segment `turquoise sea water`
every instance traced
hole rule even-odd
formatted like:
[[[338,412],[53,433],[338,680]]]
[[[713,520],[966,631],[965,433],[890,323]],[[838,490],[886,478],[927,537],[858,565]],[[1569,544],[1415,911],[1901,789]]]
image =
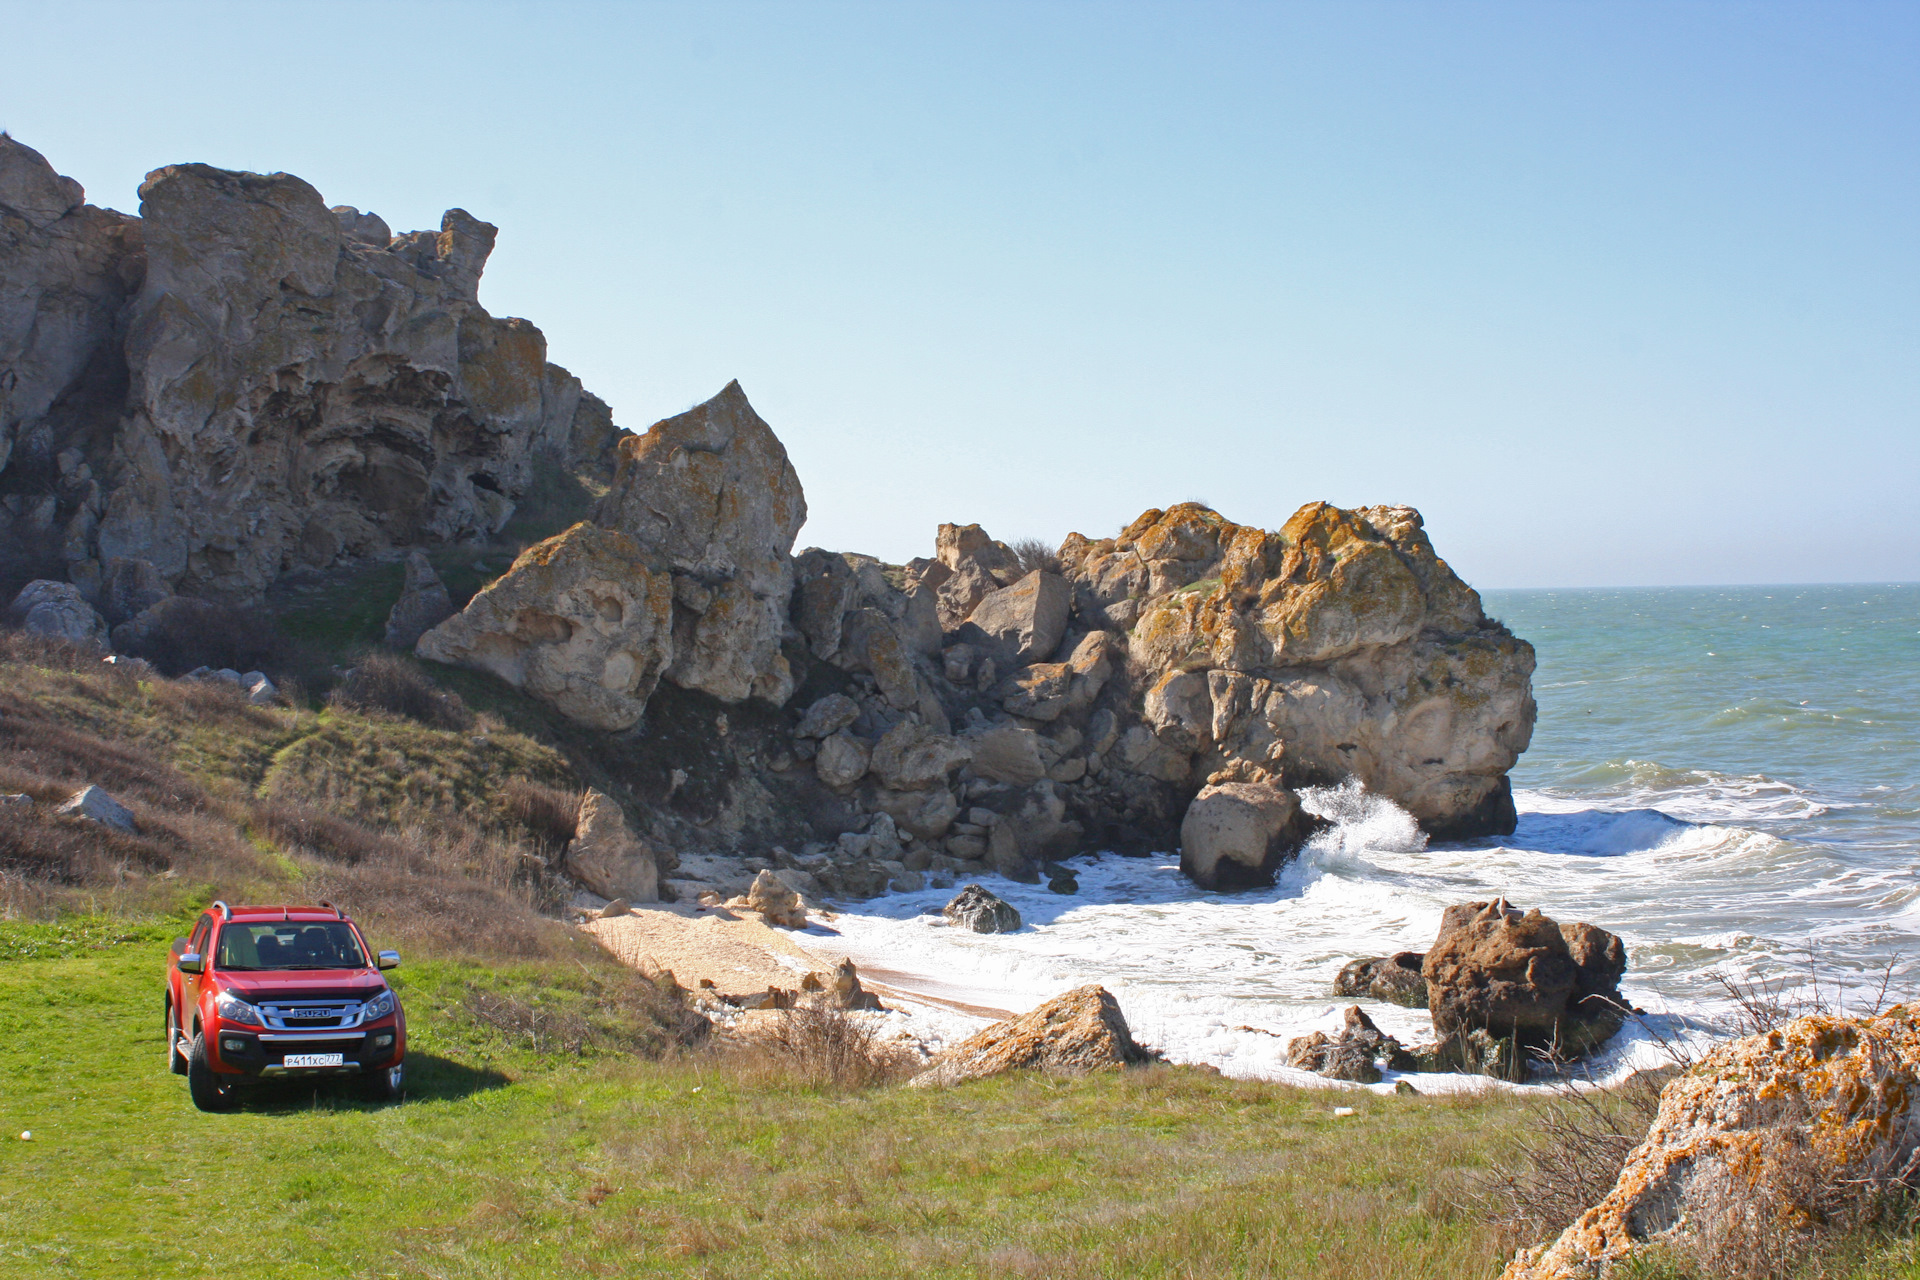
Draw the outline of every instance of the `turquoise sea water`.
[[[951,892],[934,889],[867,902],[813,944],[861,964],[923,975],[922,988],[977,1005],[1020,1010],[1075,984],[1098,981],[1115,992],[1136,1032],[1177,1060],[1209,1062],[1234,1075],[1296,1078],[1283,1059],[1286,1038],[1341,1023],[1331,979],[1348,959],[1428,947],[1446,905],[1504,895],[1515,905],[1600,925],[1623,935],[1631,963],[1623,987],[1665,1036],[1708,1037],[1730,1006],[1714,975],[1798,985],[1872,990],[1891,964],[1893,995],[1920,998],[1920,585],[1487,592],[1487,608],[1536,645],[1539,716],[1532,746],[1513,774],[1520,827],[1508,838],[1430,844],[1396,806],[1348,786],[1303,797],[1331,823],[1268,890],[1203,894],[1178,873],[1177,857],[1090,859],[1072,897],[993,879],[992,888],[1021,909],[1029,928],[990,937],[942,928],[932,915]],[[1595,1067],[1602,1079],[1666,1060],[1648,1027],[1630,1026]],[[1432,1035],[1426,1012],[1369,1004],[1378,1025],[1409,1043]]]
[[[1755,974],[1797,973],[1812,959],[1825,978],[1856,982],[1891,961],[1907,989],[1920,991],[1920,593],[1920,584],[1901,585],[1489,592],[1486,607],[1537,646],[1539,722],[1532,747],[1512,776],[1527,814],[1514,843],[1556,827],[1581,844],[1563,810],[1645,810],[1695,825],[1627,840],[1610,866],[1572,896],[1645,938],[1638,968],[1675,996],[1698,992],[1702,968],[1726,961]]]

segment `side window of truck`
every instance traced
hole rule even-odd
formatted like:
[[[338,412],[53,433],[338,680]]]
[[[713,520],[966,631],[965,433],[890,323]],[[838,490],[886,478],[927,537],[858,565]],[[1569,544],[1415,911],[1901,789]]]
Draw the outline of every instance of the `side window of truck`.
[[[212,922],[210,915],[204,915],[197,921],[189,940],[187,950],[193,953],[206,955],[205,947],[208,941]]]

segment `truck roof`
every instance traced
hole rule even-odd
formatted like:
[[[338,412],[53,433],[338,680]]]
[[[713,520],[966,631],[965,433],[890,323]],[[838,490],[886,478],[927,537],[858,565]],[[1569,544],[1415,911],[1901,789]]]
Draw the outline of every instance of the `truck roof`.
[[[296,905],[280,906],[242,905],[230,907],[231,919],[306,921],[348,919],[343,913],[330,906],[308,906]]]

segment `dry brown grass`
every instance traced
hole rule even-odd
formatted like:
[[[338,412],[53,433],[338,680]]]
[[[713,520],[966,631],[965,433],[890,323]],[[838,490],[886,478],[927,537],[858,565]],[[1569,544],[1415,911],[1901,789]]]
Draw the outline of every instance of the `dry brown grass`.
[[[623,972],[612,975],[586,973],[583,990],[523,992],[475,987],[467,988],[461,1005],[467,1017],[537,1054],[610,1051],[631,1053],[650,1058],[698,1044],[709,1036],[710,1022],[689,1005],[686,991],[662,977]]]
[[[791,1082],[812,1090],[855,1091],[901,1082],[921,1064],[911,1052],[879,1039],[863,1019],[827,1004],[813,1003],[778,1011],[771,1024],[748,1037],[735,1038],[716,1046],[715,1058],[723,1068],[739,1079],[761,1082]]]

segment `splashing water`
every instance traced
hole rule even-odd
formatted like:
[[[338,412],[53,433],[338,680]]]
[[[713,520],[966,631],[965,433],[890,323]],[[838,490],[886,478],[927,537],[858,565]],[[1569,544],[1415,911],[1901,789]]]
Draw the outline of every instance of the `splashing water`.
[[[1539,649],[1539,724],[1532,749],[1513,773],[1519,829],[1505,838],[1429,844],[1407,813],[1354,782],[1302,792],[1303,809],[1328,823],[1268,889],[1235,894],[1202,893],[1178,873],[1176,855],[1086,860],[1074,896],[988,878],[988,886],[1020,909],[1029,926],[1015,935],[965,935],[921,914],[952,895],[936,889],[863,903],[809,945],[870,967],[936,975],[948,998],[1017,1012],[1078,983],[1101,982],[1116,994],[1137,1035],[1179,1061],[1209,1062],[1229,1074],[1311,1081],[1283,1064],[1286,1038],[1339,1025],[1331,979],[1348,959],[1428,948],[1446,905],[1502,896],[1565,921],[1587,920],[1623,935],[1630,958],[1624,993],[1656,1014],[1663,1034],[1691,1035],[1723,1009],[1713,972],[1801,981],[1813,947],[1825,982],[1872,986],[1892,958],[1896,999],[1920,988],[1920,587],[1498,593],[1487,604]],[[1630,1029],[1592,1067],[1601,1080],[1662,1060],[1649,1035]],[[1425,1012],[1368,1003],[1374,1021],[1407,1044],[1431,1037]]]
[[[1305,787],[1298,793],[1302,810],[1331,824],[1309,842],[1328,855],[1359,854],[1369,850],[1416,853],[1427,848],[1427,838],[1411,815],[1392,801],[1369,793],[1358,779],[1350,779],[1334,787]]]

